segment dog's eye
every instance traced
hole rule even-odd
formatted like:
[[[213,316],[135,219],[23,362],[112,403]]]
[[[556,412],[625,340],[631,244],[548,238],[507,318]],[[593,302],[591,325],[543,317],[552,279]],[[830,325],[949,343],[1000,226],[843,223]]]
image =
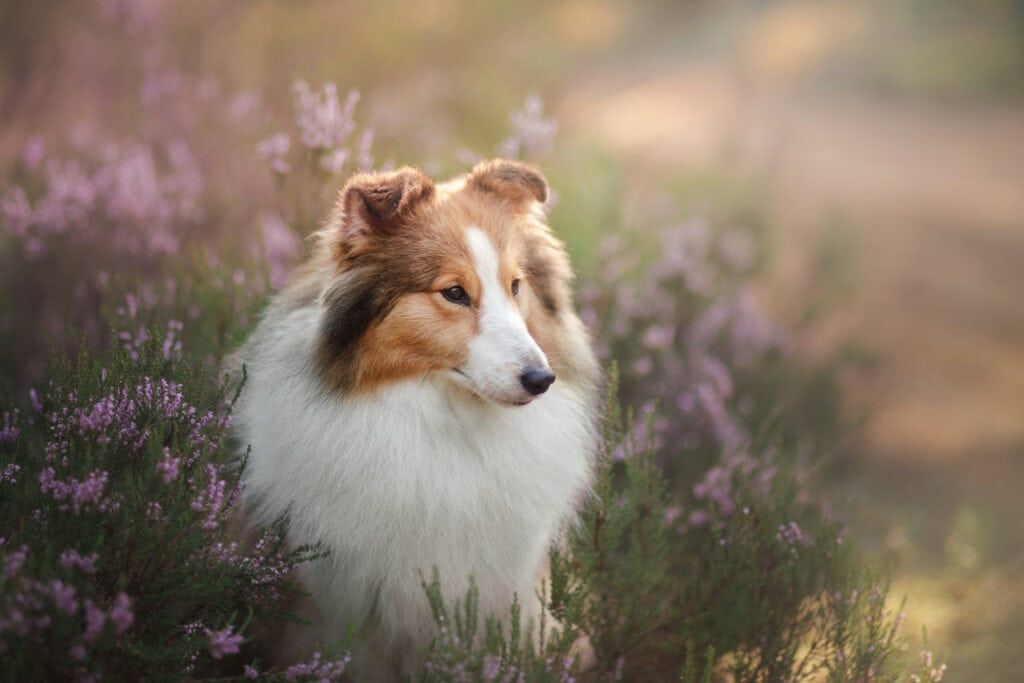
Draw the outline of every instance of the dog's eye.
[[[470,305],[470,299],[468,294],[464,288],[458,285],[454,285],[445,289],[441,292],[445,299],[453,303],[466,306]]]
[[[511,292],[514,297],[518,296],[520,288],[520,279],[514,279],[511,284]]]

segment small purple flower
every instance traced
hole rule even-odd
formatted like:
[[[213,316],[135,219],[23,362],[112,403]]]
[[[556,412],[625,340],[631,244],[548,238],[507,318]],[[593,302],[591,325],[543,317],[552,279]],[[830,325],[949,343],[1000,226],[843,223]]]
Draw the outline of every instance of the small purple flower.
[[[17,475],[21,468],[17,463],[9,463],[0,472],[0,482],[17,483]]]
[[[695,510],[689,515],[688,524],[691,527],[701,527],[706,525],[711,521],[712,517],[708,511],[704,510]]]
[[[501,661],[499,657],[495,655],[488,655],[484,657],[482,665],[481,675],[484,681],[490,682],[495,680],[500,671]]]
[[[162,481],[166,484],[170,483],[178,477],[180,458],[172,456],[169,448],[165,447],[163,458],[157,463],[156,468],[160,474]]]
[[[788,524],[779,526],[777,536],[780,541],[790,546],[803,545],[810,545],[812,542],[811,538],[806,535],[796,521],[792,521]]]
[[[354,90],[350,91],[343,105],[339,102],[336,84],[327,83],[321,92],[314,92],[306,81],[298,80],[292,86],[295,103],[296,121],[300,131],[300,141],[305,147],[316,150],[331,150],[338,147],[348,138],[355,126],[353,118],[355,107],[360,98],[359,92]]]
[[[96,572],[96,563],[99,556],[95,553],[85,556],[80,555],[75,549],[68,549],[63,552],[60,557],[60,565],[66,569],[77,568],[86,574],[92,574]]]
[[[18,414],[18,410],[12,412],[4,412],[2,422],[0,425],[0,444],[13,443],[18,437],[20,433],[20,429],[16,425]]]
[[[9,580],[13,579],[20,571],[27,557],[27,546],[23,545],[18,549],[6,554],[3,559],[5,577]]]
[[[66,584],[62,581],[58,580],[53,580],[49,586],[49,591],[54,603],[58,610],[68,615],[74,615],[78,610],[79,604],[75,596],[76,592],[74,587]]]
[[[85,600],[85,606],[86,628],[83,637],[83,641],[87,644],[95,643],[102,634],[108,615],[89,600]]]
[[[107,472],[98,470],[92,471],[86,479],[81,481],[71,478],[65,481],[56,478],[54,467],[45,467],[39,475],[40,490],[58,501],[68,501],[60,506],[61,510],[71,509],[77,515],[92,506],[99,512],[113,511],[119,508],[119,502],[104,497],[104,492],[109,476]]]
[[[29,396],[30,400],[33,410],[37,413],[41,413],[43,410],[43,406],[38,394],[35,388],[30,388],[29,392]]]
[[[24,145],[21,151],[21,157],[23,162],[29,169],[33,169],[37,167],[46,155],[46,144],[41,135],[32,135]]]
[[[320,681],[335,681],[340,680],[349,660],[348,654],[335,661],[324,661],[320,652],[315,652],[310,660],[290,666],[284,673],[285,679],[290,681],[305,677],[311,677]]]
[[[206,518],[202,524],[202,529],[211,530],[217,527],[219,514],[225,506],[226,490],[227,483],[220,475],[220,468],[213,464],[207,464],[205,468],[206,476],[206,485],[192,502],[191,507],[194,511],[206,513]]]
[[[134,614],[131,608],[131,603],[130,599],[125,593],[121,592],[116,597],[113,605],[109,613],[109,618],[114,627],[116,634],[121,635],[130,628],[134,621]]]
[[[233,627],[229,626],[217,631],[205,630],[208,640],[208,647],[212,657],[216,660],[228,655],[239,653],[239,647],[243,640],[242,636],[233,632]]]
[[[291,145],[291,141],[290,136],[286,133],[278,133],[263,140],[258,143],[256,149],[258,155],[269,163],[272,169],[278,173],[283,174],[287,174],[290,170],[290,165],[287,160],[287,155]]]
[[[665,526],[671,526],[683,513],[683,507],[680,505],[673,505],[668,507],[667,507],[664,513],[664,522]]]
[[[543,101],[538,95],[529,95],[522,108],[511,113],[509,117],[511,132],[498,146],[498,154],[508,158],[524,158],[539,159],[548,154],[552,148],[559,124],[553,119],[545,118],[543,112]]]

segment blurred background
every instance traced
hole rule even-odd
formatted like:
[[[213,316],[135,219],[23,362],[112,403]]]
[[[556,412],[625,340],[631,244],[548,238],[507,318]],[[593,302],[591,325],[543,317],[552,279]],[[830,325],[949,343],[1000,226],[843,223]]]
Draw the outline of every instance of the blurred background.
[[[765,255],[755,277],[757,296],[795,334],[795,354],[829,366],[843,391],[841,431],[822,466],[836,510],[879,566],[890,567],[912,631],[926,625],[932,646],[945,655],[953,680],[1019,680],[1019,646],[1024,640],[1024,166],[1024,3],[1019,0],[762,0],[475,2],[428,0],[407,3],[300,1],[113,0],[34,3],[3,0],[0,4],[0,156],[13,176],[56,148],[102,147],[110,138],[187,140],[204,173],[204,225],[267,220],[272,175],[249,173],[229,138],[263,139],[291,114],[294,80],[360,90],[359,119],[373,122],[375,163],[416,163],[439,175],[461,171],[476,156],[519,151],[500,147],[516,111],[521,144],[532,144],[559,198],[552,215],[585,278],[601,266],[595,246],[609,229],[680,209],[724,217],[754,232]],[[0,296],[13,311],[0,335],[8,375],[30,371],[24,359],[67,324],[67,310],[42,311],[48,266],[41,262]],[[306,214],[288,218],[314,226],[321,208],[312,200]],[[16,329],[19,319],[40,327]],[[116,279],[120,263],[105,265]]]

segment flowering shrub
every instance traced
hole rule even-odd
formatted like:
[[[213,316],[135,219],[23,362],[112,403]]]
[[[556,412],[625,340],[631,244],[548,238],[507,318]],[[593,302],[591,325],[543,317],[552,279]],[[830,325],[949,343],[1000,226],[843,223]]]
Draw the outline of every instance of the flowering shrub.
[[[793,681],[824,678],[831,681],[899,681],[898,655],[901,618],[886,603],[887,585],[862,569],[835,529],[796,504],[792,483],[780,475],[767,486],[741,475],[734,480],[733,499],[740,508],[714,525],[689,525],[682,521],[657,464],[653,442],[637,440],[635,430],[627,430],[611,388],[605,414],[601,473],[595,496],[583,507],[581,524],[570,532],[568,546],[551,550],[549,580],[537,597],[554,623],[534,624],[534,635],[516,629],[518,606],[504,623],[491,618],[479,631],[473,591],[451,609],[444,606],[436,580],[426,587],[434,607],[440,633],[423,679],[430,681],[568,681],[582,674],[602,680],[659,680],[678,674],[686,681],[709,680],[727,674],[740,681]]]
[[[231,402],[209,392],[202,379],[177,362],[165,360],[161,340],[154,339],[139,348],[134,359],[123,351],[105,366],[84,356],[57,373],[44,391],[31,391],[29,411],[5,411],[0,446],[0,516],[2,520],[0,596],[0,643],[7,677],[31,679],[76,678],[141,679],[178,671],[194,676],[238,670],[246,623],[278,617],[280,597],[296,590],[289,576],[295,565],[318,557],[316,548],[282,549],[283,524],[264,531],[251,546],[242,547],[237,540],[238,465],[223,444]],[[340,674],[342,663],[312,665],[310,677],[323,665]],[[300,678],[297,671],[259,674]]]

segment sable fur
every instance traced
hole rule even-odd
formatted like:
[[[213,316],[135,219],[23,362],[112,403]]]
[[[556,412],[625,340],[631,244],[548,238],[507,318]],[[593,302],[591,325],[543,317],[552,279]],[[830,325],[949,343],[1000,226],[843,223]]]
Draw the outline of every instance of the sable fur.
[[[420,580],[437,566],[445,595],[452,600],[464,594],[471,574],[479,588],[481,611],[504,614],[514,593],[531,609],[533,580],[554,537],[569,520],[591,477],[597,367],[586,334],[572,307],[569,264],[564,249],[542,219],[548,186],[537,168],[516,162],[498,161],[482,163],[467,175],[437,186],[419,170],[356,176],[342,190],[335,216],[319,235],[314,255],[277,297],[233,363],[246,363],[249,379],[237,408],[237,434],[253,450],[246,476],[247,505],[257,521],[265,523],[291,508],[291,543],[324,542],[331,557],[307,568],[302,575],[321,617],[313,633],[322,640],[342,639],[346,623],[355,625],[359,644],[352,660],[356,680],[392,680],[415,671],[435,631]],[[550,367],[558,379],[544,395],[524,396],[518,374],[527,366]],[[472,304],[462,307],[445,299],[440,292],[454,284],[463,287]]]

